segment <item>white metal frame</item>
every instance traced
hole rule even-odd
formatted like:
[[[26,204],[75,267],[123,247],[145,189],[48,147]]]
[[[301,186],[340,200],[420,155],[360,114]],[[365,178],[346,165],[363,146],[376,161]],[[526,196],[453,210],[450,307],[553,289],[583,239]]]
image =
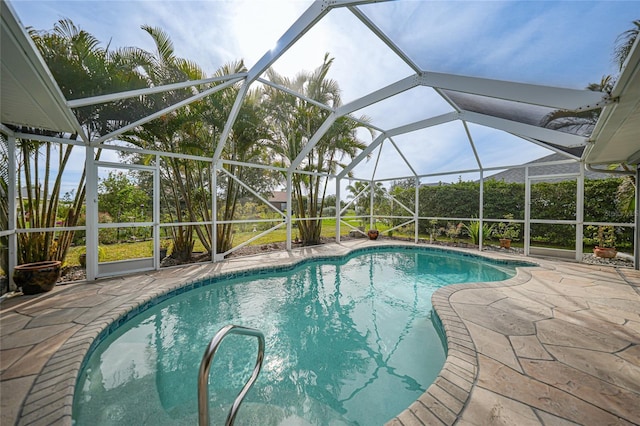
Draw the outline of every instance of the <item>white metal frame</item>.
[[[154,192],[159,195],[158,158],[165,156],[211,162],[211,180],[213,189],[217,187],[217,175],[226,163],[286,172],[287,208],[280,219],[269,220],[280,223],[241,246],[286,225],[286,247],[290,251],[293,221],[322,219],[320,218],[295,219],[292,215],[291,190],[293,173],[315,174],[298,169],[305,156],[311,151],[338,118],[348,116],[355,121],[379,132],[372,142],[345,168],[335,176],[326,176],[336,180],[336,240],[340,242],[341,210],[341,183],[366,158],[378,150],[378,157],[372,176],[360,178],[372,186],[379,182],[403,179],[415,179],[415,209],[402,205],[410,213],[415,224],[415,240],[418,241],[418,222],[428,218],[419,216],[419,190],[421,179],[454,174],[480,173],[480,221],[497,221],[483,217],[483,189],[485,174],[490,171],[523,166],[507,165],[491,168],[484,168],[467,124],[472,123],[501,130],[565,155],[568,159],[554,164],[580,161],[576,157],[562,151],[557,147],[587,147],[586,152],[590,151],[587,138],[461,109],[444,91],[448,90],[509,101],[560,109],[589,110],[613,103],[607,94],[595,92],[432,72],[421,68],[357,6],[377,0],[315,0],[276,43],[276,47],[266,52],[248,72],[70,101],[58,106],[71,127],[77,131],[82,141],[15,133],[3,125],[0,130],[7,135],[10,148],[10,176],[15,176],[15,138],[26,138],[86,146],[87,188],[87,226],[72,229],[85,229],[87,234],[87,276],[90,281],[98,276],[97,239],[99,225],[97,221],[97,167],[104,163],[94,161],[95,148],[156,155],[156,169],[154,177]],[[262,78],[263,73],[316,24],[334,8],[346,8],[412,70],[413,74],[334,109]],[[329,111],[329,116],[317,131],[309,137],[308,143],[287,168],[279,168],[268,165],[246,164],[222,159],[221,155],[245,97],[251,85],[257,82],[272,86]],[[106,143],[128,130],[190,103],[236,84],[241,85],[213,155],[209,158],[111,145]],[[394,141],[392,137],[459,120],[462,124],[477,164],[477,168],[439,173],[419,174]],[[193,96],[92,141],[75,119],[70,109],[138,96],[213,83],[220,83]],[[433,88],[451,107],[453,111],[434,117],[429,117],[392,129],[383,129],[361,121],[349,114],[419,86]],[[387,141],[400,155],[411,174],[387,179],[375,179],[383,144]],[[0,232],[0,236],[9,237],[9,264],[12,269],[16,262],[17,233],[30,231],[17,229],[15,188],[10,184],[10,199],[9,230]],[[37,66],[43,66],[41,73],[52,84],[46,85],[55,98],[64,99],[28,36],[24,51],[32,54],[28,59]],[[212,200],[213,222],[192,224],[213,226],[213,261],[219,261],[240,246],[225,253],[215,253],[217,233],[217,204],[213,193]],[[591,223],[583,223],[584,171],[583,166],[578,178],[578,209],[575,222],[578,229]],[[173,224],[161,224],[159,218],[159,196],[154,198],[154,253],[159,249],[159,228]],[[529,167],[525,167],[525,217],[529,219],[530,180],[538,177],[529,176]],[[373,225],[373,190],[368,219]],[[524,220],[525,236],[530,234],[530,220]],[[240,184],[264,201],[254,190],[238,180]],[[575,244],[582,241],[582,233],[577,231]],[[636,267],[638,267],[639,249],[635,247]],[[19,35],[22,30],[13,28],[13,32]],[[636,242],[640,240],[636,224]],[[14,14],[9,6],[6,13]],[[628,223],[615,226],[633,226]],[[528,240],[525,249],[528,253]]]

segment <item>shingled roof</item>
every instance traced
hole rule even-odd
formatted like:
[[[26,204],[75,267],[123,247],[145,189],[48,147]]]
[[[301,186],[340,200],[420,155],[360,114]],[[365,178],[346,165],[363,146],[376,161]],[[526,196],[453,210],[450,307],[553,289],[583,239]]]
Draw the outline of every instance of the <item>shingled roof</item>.
[[[579,162],[567,163],[543,165],[531,169],[530,175],[551,175],[564,174],[579,173]],[[486,177],[486,179],[494,179],[499,181],[503,181],[507,183],[525,183],[525,168],[523,167],[509,169]],[[525,164],[533,164],[565,160],[568,158],[561,154],[555,153],[530,162]],[[585,179],[603,179],[616,176],[614,174],[602,173],[597,173],[585,169]]]

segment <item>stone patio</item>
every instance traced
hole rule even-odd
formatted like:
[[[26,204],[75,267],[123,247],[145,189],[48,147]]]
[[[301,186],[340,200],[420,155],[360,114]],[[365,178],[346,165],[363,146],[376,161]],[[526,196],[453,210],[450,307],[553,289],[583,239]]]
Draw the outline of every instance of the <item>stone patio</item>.
[[[442,321],[448,340],[448,358],[439,376],[423,396],[388,424],[405,426],[441,424],[474,425],[623,425],[640,424],[640,271],[527,258],[540,267],[520,268],[517,277],[501,283],[454,285],[440,289],[433,295],[433,304]],[[71,408],[75,382],[83,359],[93,341],[103,330],[158,296],[209,276],[234,271],[295,263],[309,256],[335,256],[379,242],[357,240],[296,250],[235,259],[216,264],[204,264],[57,287],[48,294],[10,298],[0,304],[0,423],[26,425],[54,424],[71,425]],[[491,252],[485,256],[522,260],[526,258]]]

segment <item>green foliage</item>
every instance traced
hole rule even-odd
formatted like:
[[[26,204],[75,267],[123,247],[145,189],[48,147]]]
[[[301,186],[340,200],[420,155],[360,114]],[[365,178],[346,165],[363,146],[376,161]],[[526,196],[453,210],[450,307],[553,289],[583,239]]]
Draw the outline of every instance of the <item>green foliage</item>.
[[[30,35],[49,68],[66,99],[75,99],[145,87],[137,70],[138,62],[124,60],[120,51],[112,52],[100,46],[100,42],[90,34],[78,28],[68,19],[58,20],[52,31],[38,32],[30,29]],[[63,213],[58,210],[61,199],[60,191],[64,172],[70,159],[74,146],[48,142],[37,142],[22,139],[17,141],[18,149],[18,171],[17,178],[18,188],[26,188],[24,203],[18,203],[18,228],[52,228],[59,224],[68,227],[78,226],[85,195],[85,174],[80,175],[74,197],[66,199]],[[140,103],[136,97],[125,100],[77,109],[74,112],[80,124],[90,136],[97,137],[129,123],[132,111]],[[74,238],[74,231],[23,233],[18,235],[18,264],[47,260],[63,260]],[[77,134],[67,134],[45,131],[44,135],[76,139]],[[95,156],[100,157],[100,149]]]
[[[479,184],[475,182],[459,182],[451,184],[440,184],[436,186],[421,186],[419,193],[420,216],[437,217],[475,217],[479,216]],[[408,201],[412,198],[412,193],[416,190],[408,189],[405,200]]]
[[[499,222],[496,226],[494,232],[494,236],[500,239],[506,239],[515,240],[519,239],[520,235],[520,227],[518,224],[511,222],[514,218],[513,214],[509,214],[504,216],[507,221]]]
[[[330,207],[325,207],[322,212],[322,216],[325,217],[335,217],[336,215],[336,208],[333,206],[328,206]]]
[[[448,237],[449,238],[455,242],[457,242],[457,241],[461,234],[464,224],[462,223],[455,224],[447,223],[446,233]]]
[[[494,224],[490,225],[484,222],[481,228],[480,221],[472,221],[467,225],[465,224],[464,226],[468,233],[472,241],[472,243],[478,245],[480,240],[480,228],[482,231],[483,241],[490,239],[491,236],[494,229]]]
[[[585,181],[584,214],[585,221],[633,223],[633,212],[626,207],[629,196],[633,191],[635,183],[629,178],[610,178]],[[457,182],[450,184],[442,184],[435,186],[422,186],[420,190],[419,215],[425,217],[471,217],[478,216],[479,190],[479,182]],[[548,183],[543,182],[532,184],[531,199],[532,218],[556,220],[560,219],[575,220],[576,200],[576,181],[564,181]],[[483,216],[487,219],[498,219],[508,217],[512,220],[524,220],[525,185],[521,183],[507,183],[490,179],[484,182],[484,203]],[[536,224],[532,229],[532,240],[544,241],[550,245],[565,246],[570,242],[575,240],[575,227],[566,225],[544,224]],[[448,227],[445,220],[419,221],[419,232],[435,239],[440,235],[446,235]],[[416,190],[408,185],[395,185],[390,191],[397,199],[408,205],[412,205]],[[632,247],[633,228],[620,228],[616,230],[617,246]],[[508,232],[513,239],[522,239],[522,226],[512,223]],[[506,233],[494,228],[494,237]],[[509,221],[502,221],[505,228]]]
[[[264,86],[263,106],[268,113],[266,119],[269,126],[269,146],[277,158],[282,158],[280,166],[289,167],[296,161],[305,148],[310,148],[300,163],[300,168],[306,171],[326,174],[335,172],[338,166],[344,167],[343,159],[355,157],[366,145],[357,138],[356,130],[363,125],[347,117],[338,117],[317,144],[312,147],[305,145],[328,117],[329,112],[305,100],[269,86]],[[267,72],[269,80],[300,93],[313,100],[337,109],[341,104],[339,83],[327,77],[334,60],[326,53],[323,62],[319,67],[310,72],[302,71],[293,79],[282,76],[272,69]],[[295,172],[292,176],[292,201],[294,210],[299,218],[316,218],[320,215],[325,205],[325,196],[329,179],[318,174],[304,175]],[[319,244],[322,231],[322,221],[315,219],[298,221],[298,226],[302,242],[306,245]],[[359,119],[366,121],[366,116]]]
[[[615,230],[613,226],[597,226],[589,225],[585,230],[585,235],[587,236],[584,241],[588,244],[591,243],[603,248],[616,248],[616,235]]]
[[[508,214],[512,214],[515,219],[524,219],[525,191],[525,185],[522,183],[507,183],[493,179],[489,179],[484,182],[484,194],[483,198],[484,204],[483,214],[484,218],[497,219],[503,218]]]
[[[134,179],[128,176],[125,172],[119,171],[118,172],[110,171],[107,178],[101,179],[98,186],[98,198],[100,210],[109,214],[115,223],[130,221],[131,217],[138,221],[144,221],[150,219],[144,215],[152,204],[152,199],[149,194],[140,188]]]

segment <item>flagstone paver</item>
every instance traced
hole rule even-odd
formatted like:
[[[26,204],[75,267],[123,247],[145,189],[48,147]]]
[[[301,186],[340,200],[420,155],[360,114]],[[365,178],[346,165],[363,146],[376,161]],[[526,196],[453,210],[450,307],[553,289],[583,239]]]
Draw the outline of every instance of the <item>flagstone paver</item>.
[[[421,397],[387,424],[395,426],[432,425],[617,425],[640,424],[640,271],[535,259],[530,259],[541,266],[521,269],[516,277],[500,283],[483,283],[447,286],[437,291],[432,298],[433,305],[441,320],[448,341],[448,356],[440,375]],[[348,253],[352,249],[381,243],[358,240],[342,243],[235,259],[215,264],[203,264],[99,281],[58,286],[50,293],[6,299],[0,305],[0,425],[70,424],[74,387],[83,359],[92,343],[104,329],[126,317],[127,313],[163,294],[197,280],[224,272],[295,263],[308,256],[334,256]],[[501,253],[483,253],[491,257],[524,259]]]

